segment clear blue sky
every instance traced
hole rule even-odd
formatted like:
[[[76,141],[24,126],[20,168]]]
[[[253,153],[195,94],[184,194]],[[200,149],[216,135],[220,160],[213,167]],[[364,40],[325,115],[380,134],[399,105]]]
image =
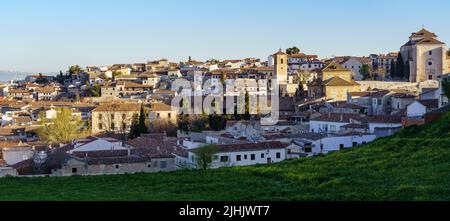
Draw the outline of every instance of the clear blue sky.
[[[281,48],[297,45],[304,52],[318,54],[322,57],[337,55],[366,55],[370,53],[382,53],[398,50],[400,46],[406,42],[411,32],[418,31],[423,25],[431,31],[436,32],[443,41],[450,42],[450,2],[446,0],[376,0],[343,0],[337,1],[313,0],[285,0],[281,1],[249,0],[109,0],[13,0],[15,1],[0,1],[0,70],[10,70],[40,72],[50,72],[64,70],[71,64],[89,65],[140,62],[164,57],[174,61],[185,60],[189,56],[201,60],[212,58],[222,59],[227,58],[257,57],[265,60],[269,54]]]

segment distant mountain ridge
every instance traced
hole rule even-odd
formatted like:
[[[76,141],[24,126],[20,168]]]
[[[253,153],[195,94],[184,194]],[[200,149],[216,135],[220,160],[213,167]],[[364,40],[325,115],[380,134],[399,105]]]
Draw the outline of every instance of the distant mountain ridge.
[[[18,79],[22,79],[26,77],[28,75],[33,74],[29,72],[11,71],[1,71],[0,69],[0,81],[6,82],[4,81],[6,81]]]
[[[38,73],[30,72],[10,71],[4,71],[0,70],[0,82],[7,82],[11,80],[22,79],[29,75],[37,74]],[[44,73],[42,74],[49,75],[56,75],[56,73]]]

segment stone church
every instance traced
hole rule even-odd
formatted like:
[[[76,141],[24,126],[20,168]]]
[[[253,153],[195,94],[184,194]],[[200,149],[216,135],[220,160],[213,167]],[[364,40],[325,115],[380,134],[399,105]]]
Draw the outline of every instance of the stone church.
[[[400,51],[405,65],[409,64],[410,76],[410,82],[421,82],[429,80],[437,80],[442,75],[450,72],[450,53],[444,42],[439,41],[437,35],[425,29],[412,33],[407,43],[401,47]]]

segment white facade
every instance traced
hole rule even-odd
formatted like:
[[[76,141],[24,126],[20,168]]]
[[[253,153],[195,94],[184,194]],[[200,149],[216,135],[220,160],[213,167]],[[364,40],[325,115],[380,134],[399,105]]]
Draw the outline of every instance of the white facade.
[[[379,128],[400,128],[402,127],[402,123],[401,122],[395,123],[387,123],[373,122],[369,122],[369,133],[375,133],[376,129]]]
[[[237,166],[245,166],[261,164],[265,164],[276,163],[281,162],[287,159],[286,147],[279,149],[267,149],[261,150],[228,152],[224,152],[218,153],[213,156],[213,161],[210,168],[230,167]],[[197,163],[196,162],[195,155],[193,152],[189,152],[189,164],[195,167]]]
[[[84,143],[76,144],[73,150],[70,151],[70,153],[77,152],[85,152],[98,151],[119,150],[128,150],[128,148],[124,147],[120,141],[108,141],[104,139],[100,138],[98,138],[88,143]]]
[[[32,158],[34,154],[34,151],[30,148],[6,148],[2,150],[2,152],[3,158],[7,165],[13,165],[18,163]]]
[[[428,80],[437,80],[442,74],[446,73],[447,67],[447,55],[448,49],[444,43],[437,40],[437,35],[428,31],[423,29],[418,32],[411,35],[409,42],[401,47],[401,53],[404,63],[410,67],[410,82],[420,82]]]
[[[321,140],[315,142],[316,145],[314,146],[313,151],[315,153],[319,153],[321,152],[320,143],[324,144],[323,145],[323,153],[327,153],[340,150],[342,148],[340,147],[346,148],[350,148],[354,147],[374,141],[376,139],[376,135],[369,134],[371,135],[360,135],[350,136],[328,137]]]
[[[351,58],[349,59],[343,63],[342,64],[346,69],[350,69],[353,73],[353,79],[359,81],[363,79],[363,77],[360,73],[360,71],[363,65],[358,59],[354,58]]]
[[[342,122],[322,121],[317,121],[311,120],[309,126],[310,124],[310,130],[308,131],[315,133],[338,133],[341,129],[341,127],[346,125],[350,123],[351,122]]]
[[[427,109],[424,105],[417,101],[415,101],[415,102],[409,105],[408,104],[407,111],[407,116],[411,118],[416,117],[422,117],[426,114],[427,110]]]

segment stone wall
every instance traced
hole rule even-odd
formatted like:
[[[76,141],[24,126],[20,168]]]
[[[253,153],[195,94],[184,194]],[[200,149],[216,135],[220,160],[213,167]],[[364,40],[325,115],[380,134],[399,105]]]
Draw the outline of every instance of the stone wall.
[[[10,167],[0,167],[0,177],[11,176],[17,176],[18,174],[16,170]]]
[[[426,81],[418,83],[403,82],[399,82],[377,81],[356,81],[361,85],[361,89],[362,91],[366,91],[369,89],[379,89],[390,90],[401,89],[409,91],[412,93],[419,93],[421,92],[423,88],[438,88],[439,86],[439,82],[437,81],[431,80],[433,81]]]

